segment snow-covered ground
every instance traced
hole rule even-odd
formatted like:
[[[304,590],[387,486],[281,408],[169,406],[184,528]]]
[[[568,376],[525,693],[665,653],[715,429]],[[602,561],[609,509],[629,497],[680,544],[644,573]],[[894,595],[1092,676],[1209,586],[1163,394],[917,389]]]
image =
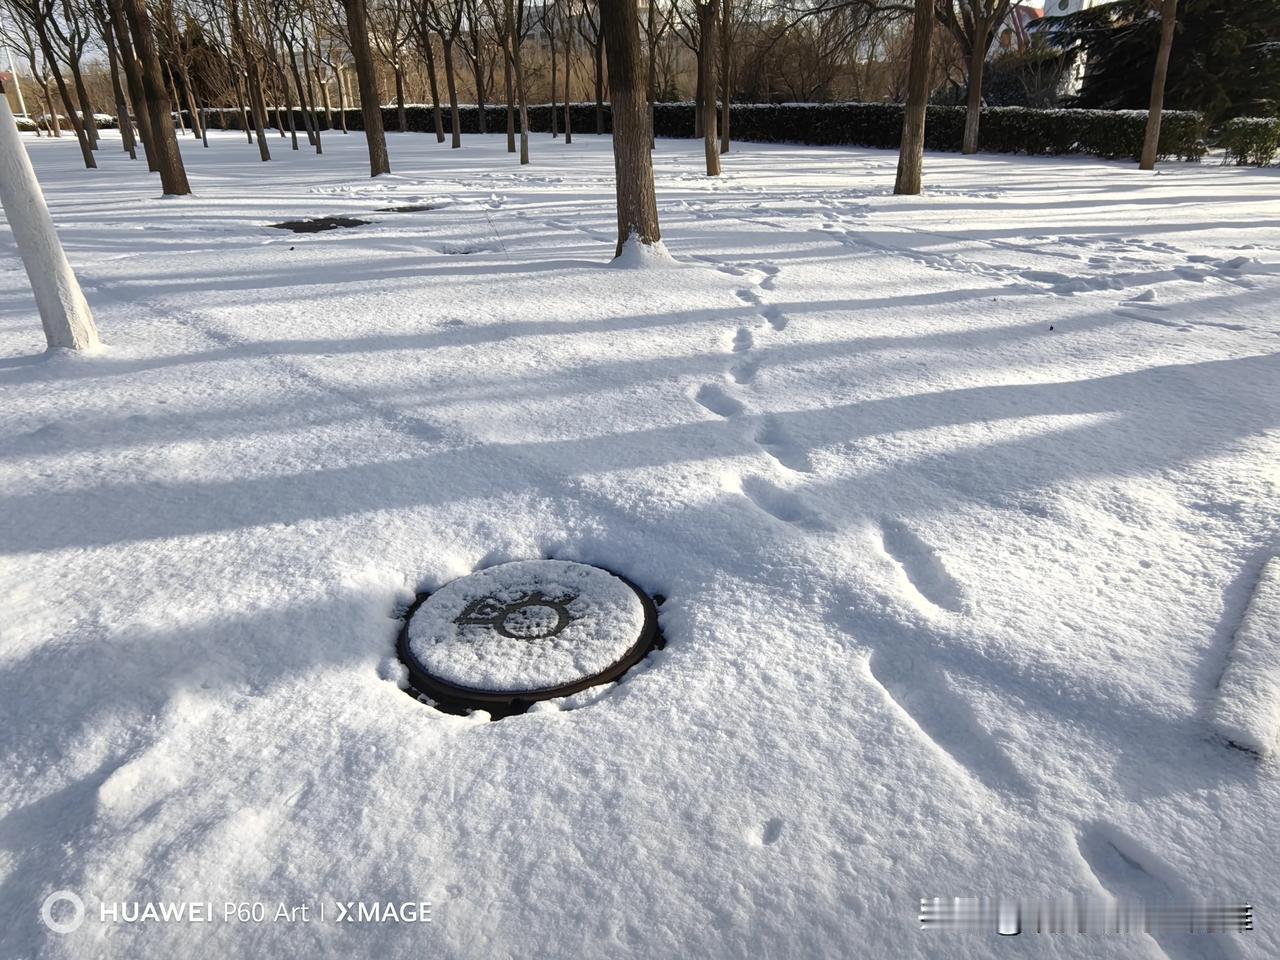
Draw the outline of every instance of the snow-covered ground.
[[[1259,572],[1278,544],[1280,205],[1276,172],[1170,164],[1154,176],[1097,160],[929,156],[923,197],[894,198],[890,152],[735,144],[718,181],[702,176],[700,142],[659,142],[655,160],[668,265],[613,266],[612,163],[607,139],[534,137],[532,166],[520,169],[499,137],[467,137],[460,152],[420,134],[390,137],[394,176],[369,181],[362,137],[328,134],[320,158],[273,141],[273,162],[231,133],[183,147],[196,196],[160,200],[157,180],[106,143],[97,172],[82,170],[74,141],[26,140],[107,345],[99,356],[43,358],[40,326],[8,229],[0,227],[0,957],[989,958],[994,936],[919,930],[920,896],[1227,898],[1257,905],[1258,931],[1228,938],[1025,936],[998,942],[1013,957],[1276,957],[1280,773],[1213,736],[1214,693]],[[494,723],[437,714],[396,688],[396,618],[417,592],[499,561],[540,556],[597,562],[660,594],[666,646],[609,692]],[[211,923],[100,923],[101,902],[212,901]],[[432,923],[333,923],[333,901],[432,901]],[[329,905],[325,922],[223,922],[225,901]],[[48,933],[38,916],[45,895],[65,887],[83,896],[90,918],[69,936]],[[367,226],[299,236],[266,225],[320,215],[360,216]]]

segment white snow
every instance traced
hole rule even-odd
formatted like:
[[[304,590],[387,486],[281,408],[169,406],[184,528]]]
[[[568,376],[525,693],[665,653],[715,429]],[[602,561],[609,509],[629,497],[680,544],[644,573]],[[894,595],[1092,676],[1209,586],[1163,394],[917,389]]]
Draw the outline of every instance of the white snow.
[[[0,933],[3,956],[98,957],[989,958],[992,937],[918,930],[918,897],[1196,896],[1249,900],[1259,912],[1253,935],[1190,940],[1025,935],[999,944],[1010,955],[1105,958],[1277,957],[1280,780],[1275,763],[1225,746],[1209,721],[1218,684],[1258,566],[1278,544],[1280,206],[1277,171],[1167,164],[1159,177],[1091,159],[929,155],[922,197],[893,197],[894,155],[870,150],[734,144],[719,180],[703,177],[700,142],[658,142],[657,187],[670,270],[614,270],[613,164],[606,138],[533,139],[533,164],[521,170],[498,137],[467,137],[458,152],[420,135],[389,136],[394,174],[370,181],[362,139],[329,134],[322,157],[274,146],[267,165],[241,136],[213,134],[209,150],[183,140],[195,197],[159,203],[160,185],[105,137],[98,171],[84,171],[73,140],[25,139],[106,344],[100,356],[44,358],[39,322],[8,229],[0,226]],[[494,723],[439,714],[399,690],[394,640],[412,597],[484,567],[543,556],[599,564],[661,594],[665,647],[611,688]],[[96,919],[104,900],[329,903],[325,923],[111,924]],[[335,901],[432,901],[432,924],[333,923]],[[63,887],[82,894],[91,918],[64,938],[40,924],[42,898]],[[305,236],[264,225],[323,215],[359,216],[372,224]],[[378,208],[417,203],[432,211],[384,215]]]
[[[1227,666],[1220,682],[1214,720],[1218,730],[1230,742],[1263,755],[1273,753],[1280,745],[1280,558],[1273,558],[1265,565],[1252,594],[1246,614],[1235,634]]]
[[[427,598],[409,620],[408,642],[412,655],[431,676],[459,686],[495,692],[546,690],[590,678],[617,664],[639,642],[645,622],[645,610],[635,592],[620,579],[597,567],[554,560],[509,562],[451,582]]]

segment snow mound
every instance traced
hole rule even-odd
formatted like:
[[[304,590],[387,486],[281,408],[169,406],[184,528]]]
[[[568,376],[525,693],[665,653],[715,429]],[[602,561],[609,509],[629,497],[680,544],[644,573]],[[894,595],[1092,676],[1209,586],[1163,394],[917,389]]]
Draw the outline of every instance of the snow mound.
[[[669,267],[677,263],[661,241],[649,244],[644,243],[633,233],[624,244],[620,254],[612,261],[611,266],[624,269],[647,269]]]
[[[1218,699],[1213,717],[1214,724],[1219,733],[1232,743],[1262,755],[1273,753],[1280,744],[1280,558],[1272,558],[1264,568],[1256,586],[1247,611],[1235,636],[1234,645],[1218,691]]]

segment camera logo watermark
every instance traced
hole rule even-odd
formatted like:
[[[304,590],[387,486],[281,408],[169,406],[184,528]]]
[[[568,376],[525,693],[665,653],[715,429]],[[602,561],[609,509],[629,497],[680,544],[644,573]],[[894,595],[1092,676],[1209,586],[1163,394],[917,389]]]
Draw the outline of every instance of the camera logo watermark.
[[[357,898],[304,901],[257,900],[216,902],[207,900],[103,901],[97,903],[92,919],[104,924],[262,924],[266,923],[427,924],[432,922],[432,905],[428,900],[368,900]],[[41,905],[41,919],[49,930],[62,935],[72,933],[84,923],[87,913],[84,901],[73,891],[64,889],[51,893]]]
[[[74,932],[81,926],[85,918],[85,906],[82,899],[72,891],[63,889],[53,892],[44,901],[41,908],[41,917],[45,925],[53,932],[64,935]],[[62,919],[55,919],[54,912],[55,907],[63,903],[71,904],[71,915]]]

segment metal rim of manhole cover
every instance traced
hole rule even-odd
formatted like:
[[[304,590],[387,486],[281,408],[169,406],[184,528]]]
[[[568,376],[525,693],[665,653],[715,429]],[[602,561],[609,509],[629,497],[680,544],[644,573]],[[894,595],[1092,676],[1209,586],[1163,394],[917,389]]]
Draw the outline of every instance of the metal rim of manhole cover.
[[[504,563],[452,581],[433,593],[420,596],[408,610],[396,645],[399,658],[408,670],[411,693],[423,695],[445,712],[488,711],[495,719],[520,713],[537,701],[563,697],[616,680],[660,644],[655,602],[630,580],[599,567],[576,562],[544,559]]]

